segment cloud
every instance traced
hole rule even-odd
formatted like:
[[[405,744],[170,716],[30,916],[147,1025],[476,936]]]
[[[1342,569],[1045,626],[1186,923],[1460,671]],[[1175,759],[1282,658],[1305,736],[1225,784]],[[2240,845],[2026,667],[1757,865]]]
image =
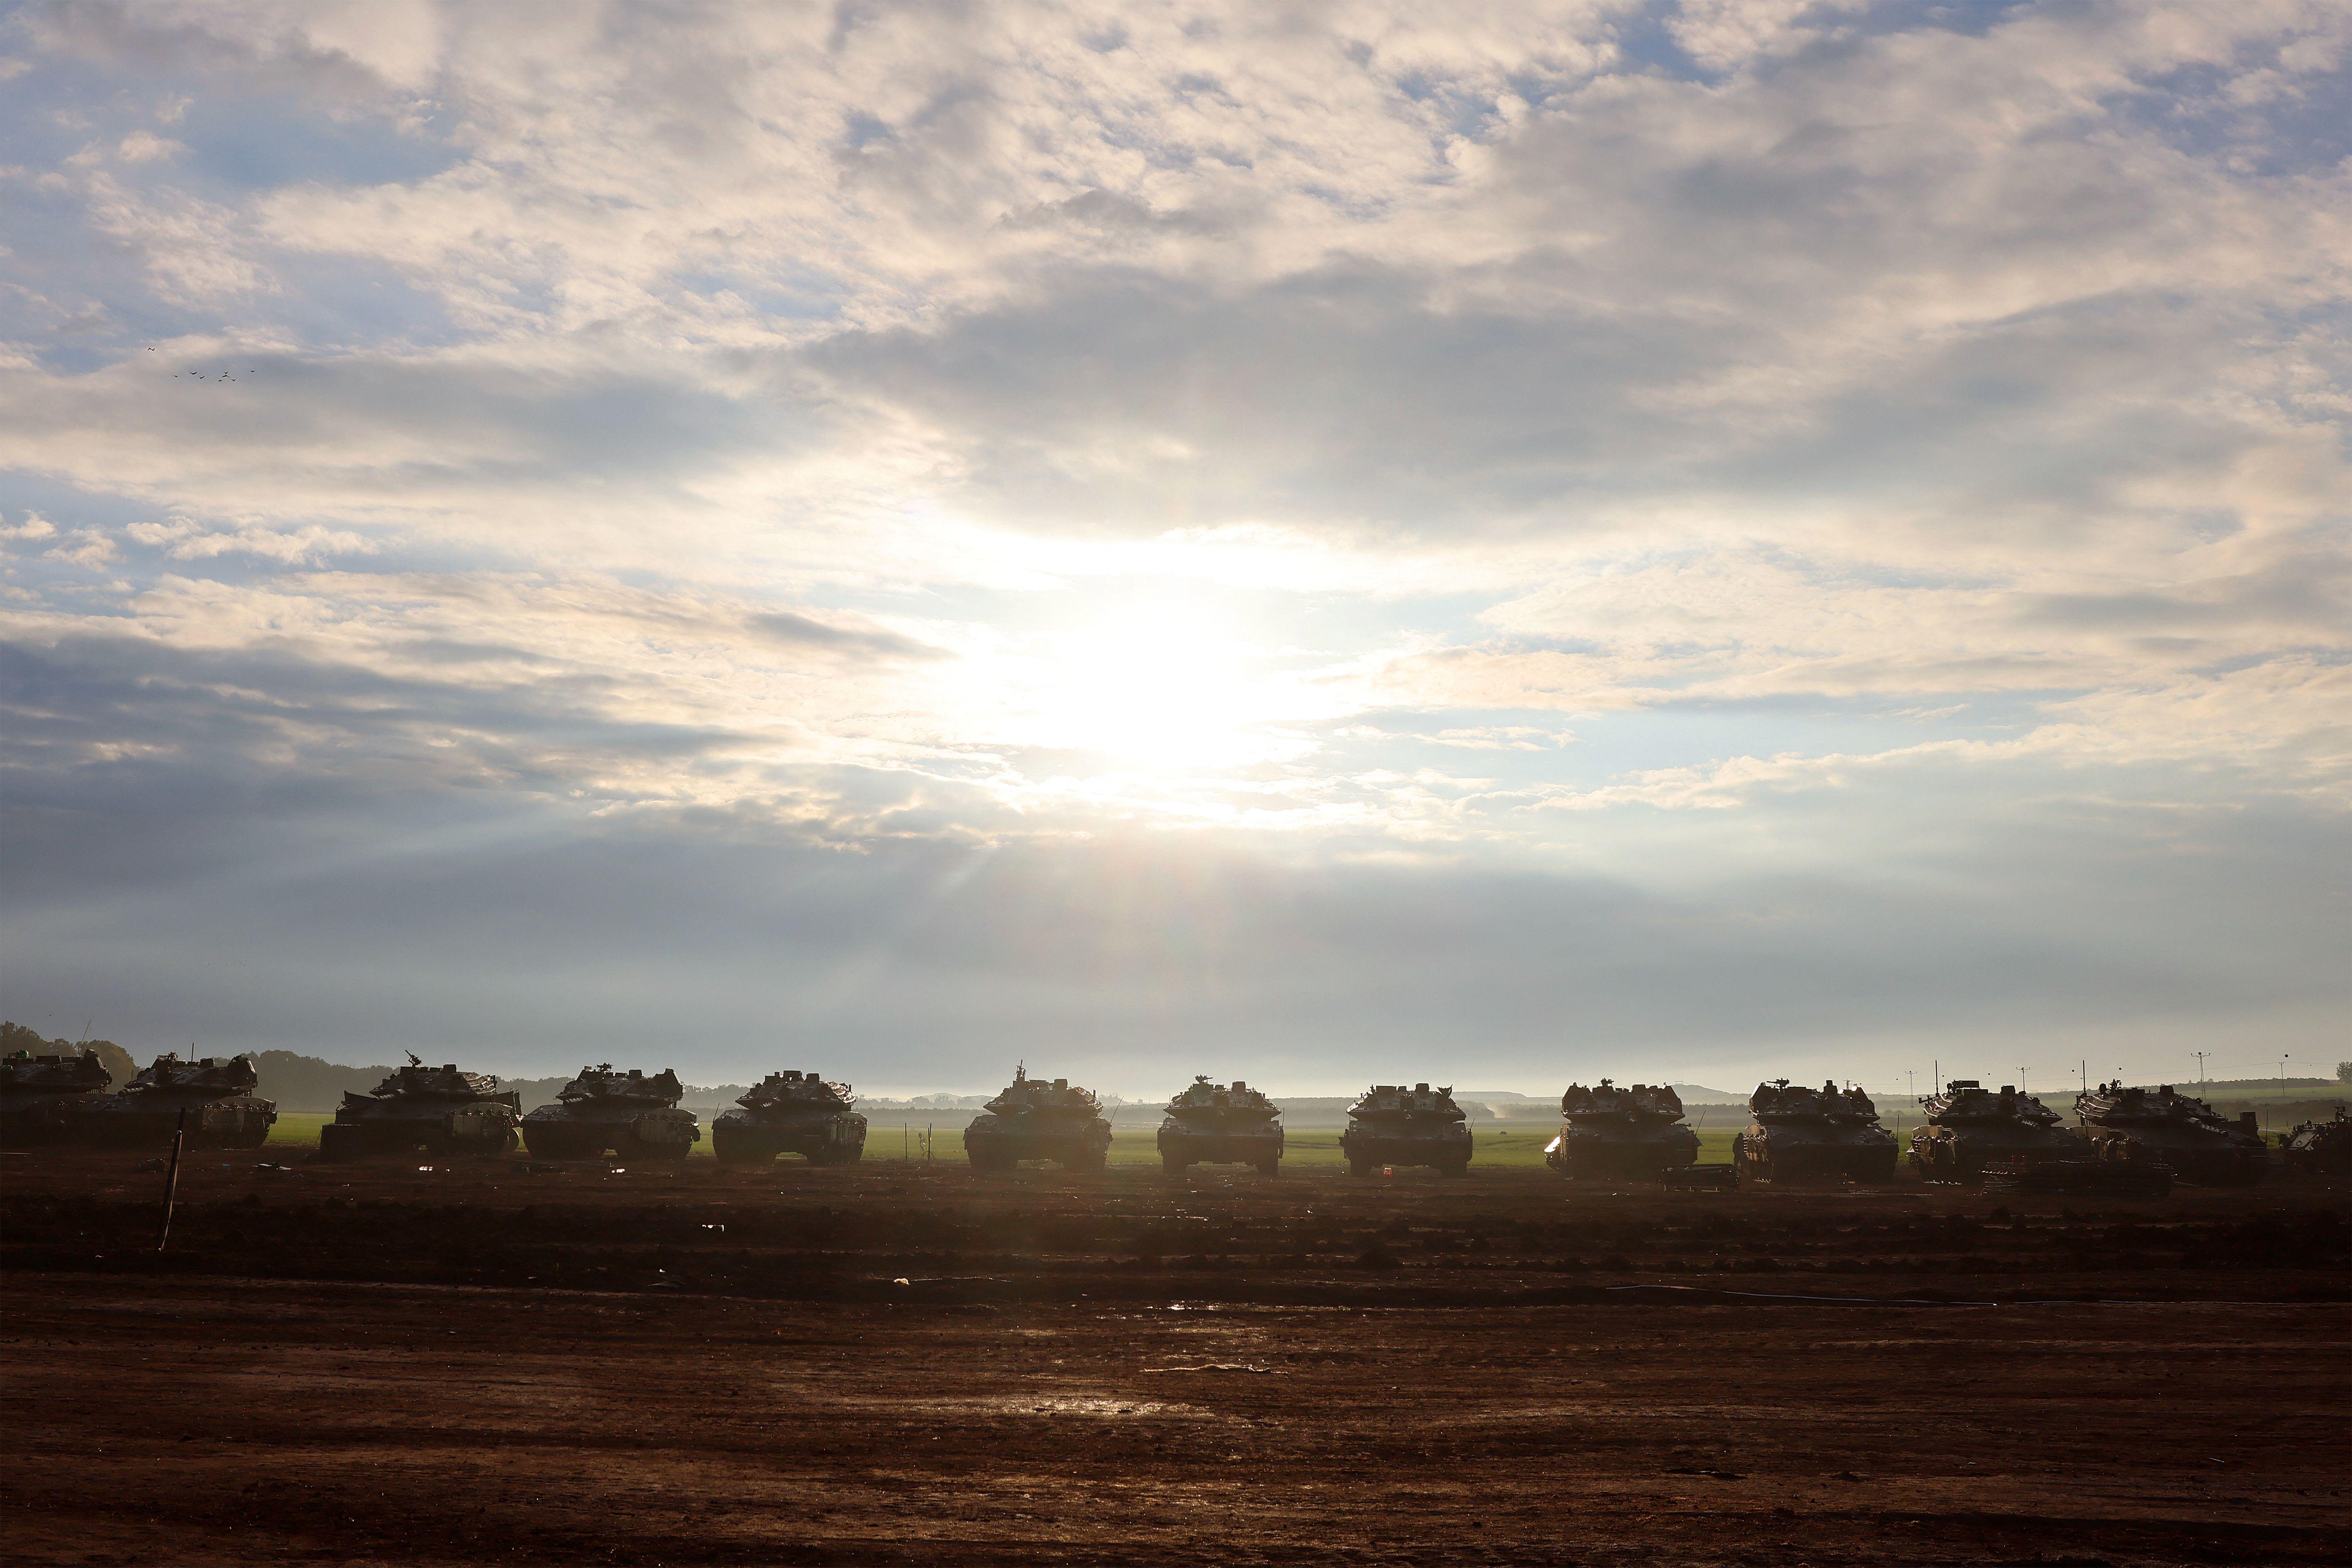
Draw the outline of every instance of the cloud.
[[[206,530],[203,524],[184,517],[163,521],[132,523],[124,531],[129,538],[140,543],[162,549],[173,561],[201,560],[233,553],[247,553],[289,563],[305,563],[330,554],[363,553],[376,547],[373,542],[357,532],[330,530],[317,525],[293,530],[275,530],[258,525],[232,530]]]
[[[2347,801],[2347,354],[2352,24],[2321,0],[1894,7],[1818,0],[1420,5],[496,6],[126,1],[29,9],[13,34],[12,291],[0,299],[0,460],[10,468],[0,599],[22,798],[164,909],[197,886],[255,942],[279,939],[263,888],[305,887],[322,933],[367,933],[460,972],[432,921],[499,895],[458,844],[513,871],[515,910],[576,911],[592,1016],[611,1017],[637,909],[684,897],[663,858],[716,876],[734,917],[824,946],[836,927],[866,945],[809,983],[874,1004],[845,974],[901,978],[872,1027],[825,1014],[845,1044],[977,1016],[990,1041],[1056,1026],[1153,1041],[1256,1017],[1254,1038],[1472,1034],[1534,1059],[1580,984],[1619,1043],[1739,1030],[1739,988],[1769,997],[1758,1037],[1928,1038],[1937,1007],[1990,1028],[2039,1006],[2052,1018],[2228,1015],[2249,1036],[2327,989],[2196,912],[2250,877],[2324,928],[2324,859]],[[730,941],[712,1024],[746,1028],[768,971]],[[250,857],[245,875],[172,848],[194,818]],[[82,906],[62,874],[26,908],[39,931],[70,931]],[[1203,881],[1128,920],[1119,890],[1177,885],[1195,855]],[[164,965],[227,1018],[245,1005],[193,980],[220,952]],[[413,886],[363,845],[416,845]],[[154,950],[151,930],[111,913],[107,941]],[[1002,931],[965,907],[964,885],[1000,900]],[[751,868],[813,891],[767,903]],[[2013,975],[2014,1009],[1966,988]]]

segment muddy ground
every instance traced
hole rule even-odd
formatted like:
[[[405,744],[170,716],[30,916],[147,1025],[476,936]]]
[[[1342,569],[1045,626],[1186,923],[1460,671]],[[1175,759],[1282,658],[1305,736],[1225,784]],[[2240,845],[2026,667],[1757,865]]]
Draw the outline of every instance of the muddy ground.
[[[1672,1194],[1639,1188],[1570,1190],[1540,1170],[1353,1181],[1339,1174],[977,1178],[956,1167],[632,1171],[499,1163],[256,1171],[252,1157],[193,1160],[168,1254],[152,1254],[158,1178],[126,1155],[5,1162],[5,1527],[11,1563],[2296,1563],[2351,1561],[2351,1265],[2343,1192],[2294,1184],[2140,1203],[2000,1199],[1923,1187]]]

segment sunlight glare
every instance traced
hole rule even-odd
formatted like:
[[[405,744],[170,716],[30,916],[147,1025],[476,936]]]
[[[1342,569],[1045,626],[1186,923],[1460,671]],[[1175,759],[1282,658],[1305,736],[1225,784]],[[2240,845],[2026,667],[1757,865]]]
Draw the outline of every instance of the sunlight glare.
[[[1265,655],[1249,644],[1228,616],[1190,606],[1128,605],[1066,630],[1035,633],[1020,660],[1021,689],[1011,695],[1017,710],[1028,716],[1034,744],[1105,752],[1138,766],[1167,772],[1222,768],[1255,761],[1287,748],[1287,742],[1259,729],[1281,711],[1280,683],[1261,668]]]

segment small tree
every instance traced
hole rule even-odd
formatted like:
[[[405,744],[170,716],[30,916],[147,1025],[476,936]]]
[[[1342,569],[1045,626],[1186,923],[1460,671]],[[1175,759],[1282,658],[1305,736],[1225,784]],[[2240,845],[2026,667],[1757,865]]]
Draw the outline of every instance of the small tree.
[[[2352,1082],[2352,1061],[2338,1062],[2336,1068],[2336,1077],[2339,1081]]]

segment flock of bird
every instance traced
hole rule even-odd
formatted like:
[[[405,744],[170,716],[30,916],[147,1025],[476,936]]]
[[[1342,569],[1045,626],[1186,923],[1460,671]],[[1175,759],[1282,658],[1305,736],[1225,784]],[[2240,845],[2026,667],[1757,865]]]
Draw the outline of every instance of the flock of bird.
[[[227,382],[236,380],[236,376],[226,369],[216,375],[199,370],[193,370],[175,374],[175,376],[184,375],[203,381]],[[257,367],[247,367],[247,374],[258,374]],[[151,346],[145,351],[152,353],[157,351]]]

